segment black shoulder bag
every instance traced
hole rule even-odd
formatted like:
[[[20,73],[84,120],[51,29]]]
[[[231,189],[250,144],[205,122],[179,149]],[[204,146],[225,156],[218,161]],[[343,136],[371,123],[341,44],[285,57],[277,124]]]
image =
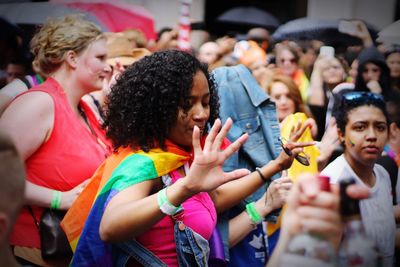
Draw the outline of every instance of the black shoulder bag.
[[[28,209],[31,214],[38,229],[40,238],[41,248],[41,255],[44,260],[51,260],[58,259],[71,258],[73,254],[67,238],[63,230],[60,225],[60,223],[64,216],[66,212],[58,210],[54,210],[47,208],[43,213],[40,219],[39,223],[34,215],[33,210],[29,205]]]

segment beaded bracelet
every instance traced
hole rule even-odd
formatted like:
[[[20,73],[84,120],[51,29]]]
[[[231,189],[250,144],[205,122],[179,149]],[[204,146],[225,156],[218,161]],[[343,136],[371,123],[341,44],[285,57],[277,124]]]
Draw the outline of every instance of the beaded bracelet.
[[[53,190],[53,197],[50,204],[51,209],[55,209],[56,210],[60,209],[61,200],[62,196],[62,192],[61,191]]]
[[[157,199],[159,207],[162,213],[166,214],[167,215],[173,215],[182,209],[182,206],[180,205],[177,207],[171,204],[168,199],[166,192],[167,187],[165,187],[157,193]]]
[[[263,221],[263,219],[261,215],[258,212],[255,207],[255,202],[251,202],[246,205],[246,211],[247,213],[254,225],[257,225]]]

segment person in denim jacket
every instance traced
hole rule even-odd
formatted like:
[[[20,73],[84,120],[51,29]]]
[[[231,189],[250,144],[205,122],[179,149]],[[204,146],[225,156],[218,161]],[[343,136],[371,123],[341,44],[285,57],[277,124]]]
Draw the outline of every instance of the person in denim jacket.
[[[277,119],[275,105],[270,99],[269,95],[264,92],[250,72],[244,65],[238,65],[233,67],[223,67],[215,69],[213,73],[218,86],[220,99],[220,117],[223,123],[230,117],[233,121],[233,125],[227,136],[228,140],[235,140],[245,132],[249,135],[248,139],[239,151],[226,160],[224,164],[224,171],[230,171],[239,168],[246,168],[253,171],[258,167],[264,166],[270,161],[275,159],[279,154],[281,150],[279,141],[280,133],[279,123]],[[228,254],[228,241],[229,231],[228,220],[243,211],[246,204],[259,199],[265,192],[267,187],[260,187],[256,192],[244,200],[238,205],[227,212],[218,217],[218,227],[224,240],[225,252],[226,257],[230,259],[229,266],[265,266],[267,258],[267,248],[265,240],[265,234],[261,223],[240,242],[230,249]],[[271,214],[268,219],[274,220],[277,217]],[[277,178],[278,174],[272,177]]]

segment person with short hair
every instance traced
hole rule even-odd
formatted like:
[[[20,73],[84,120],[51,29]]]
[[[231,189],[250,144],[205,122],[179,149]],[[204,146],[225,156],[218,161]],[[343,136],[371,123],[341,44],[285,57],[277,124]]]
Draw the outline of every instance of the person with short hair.
[[[369,92],[355,92],[343,93],[336,117],[339,138],[344,147],[344,153],[328,165],[320,174],[329,176],[332,183],[337,184],[341,179],[352,178],[356,179],[356,183],[368,188],[371,190],[371,198],[360,201],[360,207],[362,219],[368,237],[376,243],[378,250],[382,256],[383,260],[383,266],[393,266],[393,261],[395,242],[395,235],[396,227],[392,201],[392,191],[390,178],[386,170],[381,166],[376,163],[381,155],[388,138],[388,117],[385,102],[383,96]]]

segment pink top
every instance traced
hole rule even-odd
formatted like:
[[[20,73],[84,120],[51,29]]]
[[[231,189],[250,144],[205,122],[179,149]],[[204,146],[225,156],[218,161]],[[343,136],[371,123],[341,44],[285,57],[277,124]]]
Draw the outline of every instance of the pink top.
[[[178,266],[175,241],[174,238],[174,222],[170,216],[167,216],[157,223],[148,231],[137,238],[137,241],[153,253],[166,264],[169,266]],[[202,192],[190,198],[183,203],[184,213],[183,220],[184,224],[206,239],[209,239],[216,225],[216,220],[217,218],[214,204],[208,193]],[[173,182],[181,178],[181,176],[176,170],[170,173]]]

